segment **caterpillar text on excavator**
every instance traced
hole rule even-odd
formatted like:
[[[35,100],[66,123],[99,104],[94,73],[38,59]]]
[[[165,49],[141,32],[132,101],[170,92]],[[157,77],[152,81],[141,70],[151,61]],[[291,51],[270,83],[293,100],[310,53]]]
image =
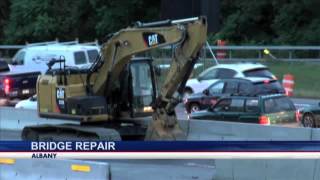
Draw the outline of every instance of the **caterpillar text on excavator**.
[[[22,139],[40,141],[73,140],[131,140],[135,139],[156,140],[183,140],[186,136],[179,126],[175,112],[175,107],[180,101],[186,81],[189,77],[198,58],[202,47],[206,41],[207,33],[207,22],[205,17],[196,17],[179,20],[169,20],[147,23],[138,22],[133,26],[113,34],[101,47],[100,55],[88,70],[76,69],[63,65],[64,59],[53,60],[48,64],[49,69],[45,75],[40,75],[37,82],[38,112],[40,116],[51,119],[65,119],[79,121],[79,125],[71,124],[51,125],[47,124],[24,127],[22,134]],[[156,86],[155,69],[151,58],[138,58],[134,56],[142,52],[170,45],[175,46],[171,64],[162,87],[158,92]],[[139,119],[144,120],[153,117],[147,127],[131,119]],[[55,63],[60,63],[60,69],[49,68]]]

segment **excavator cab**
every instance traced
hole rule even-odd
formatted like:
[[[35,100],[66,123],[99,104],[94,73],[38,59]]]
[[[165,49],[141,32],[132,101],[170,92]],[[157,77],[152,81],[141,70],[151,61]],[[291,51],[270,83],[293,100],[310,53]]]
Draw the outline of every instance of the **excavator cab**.
[[[131,105],[132,109],[131,110],[131,117],[142,117],[149,116],[153,113],[152,105],[155,101],[156,97],[156,85],[154,69],[152,64],[152,60],[147,58],[139,58],[141,59],[136,58],[131,61],[130,66],[130,76],[129,78],[131,87],[132,93],[131,91],[132,96]]]
[[[103,96],[89,95],[85,93],[85,85],[83,80],[85,77],[84,70],[71,69],[67,68],[52,70],[40,78],[38,86],[40,91],[45,90],[48,92],[52,91],[55,93],[40,95],[39,99],[40,115],[54,117],[63,116],[69,119],[78,119],[82,121],[86,118],[92,121],[101,119],[103,117],[112,119],[112,116],[133,118],[150,116],[153,111],[152,106],[155,101],[157,93],[156,90],[156,83],[154,70],[151,58],[133,58],[127,66],[120,74],[118,80],[112,83],[111,91],[113,95],[108,98]],[[52,106],[52,101],[56,102],[57,107]],[[110,115],[107,117],[103,115]],[[44,107],[49,107],[45,109]]]

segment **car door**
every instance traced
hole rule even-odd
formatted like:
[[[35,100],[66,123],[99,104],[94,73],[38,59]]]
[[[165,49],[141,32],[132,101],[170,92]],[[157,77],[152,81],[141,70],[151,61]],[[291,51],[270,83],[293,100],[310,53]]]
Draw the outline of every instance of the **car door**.
[[[278,124],[295,122],[295,108],[293,104],[288,98],[283,96],[284,97],[276,97],[268,98],[264,99],[263,108],[264,106],[264,111],[265,115],[269,117],[270,123],[271,124]]]
[[[238,93],[238,84],[239,84],[238,82],[233,80],[228,80],[230,81],[226,81],[225,86],[225,88],[223,90],[223,94],[226,95],[237,95]]]
[[[239,121],[245,123],[259,123],[260,108],[259,103],[259,99],[255,97],[251,97],[253,98],[247,98],[245,101],[245,112],[240,116]]]
[[[220,98],[223,96],[224,86],[225,88],[225,82],[223,81],[218,81],[208,88],[206,95],[205,93],[202,99],[202,104],[209,107],[215,105],[219,99]]]
[[[275,98],[274,100],[276,104],[278,112],[277,114],[279,118],[279,122],[277,123],[295,123],[296,121],[296,111],[295,107],[293,103],[288,97],[284,96],[283,97]]]
[[[244,112],[244,99],[242,98],[232,98],[229,107],[222,110],[222,115],[221,115],[224,121],[237,122],[239,122],[240,118],[240,116],[242,116]]]
[[[270,124],[277,124],[275,123],[279,122],[280,118],[279,113],[273,98],[265,98],[263,101],[262,105],[263,107],[264,115],[268,117],[270,122]]]
[[[209,115],[208,113],[208,119],[216,120],[219,121],[223,121],[223,116],[225,108],[226,109],[230,106],[231,102],[231,99],[229,98],[222,98],[224,99],[220,99],[213,107],[209,109],[210,113]]]

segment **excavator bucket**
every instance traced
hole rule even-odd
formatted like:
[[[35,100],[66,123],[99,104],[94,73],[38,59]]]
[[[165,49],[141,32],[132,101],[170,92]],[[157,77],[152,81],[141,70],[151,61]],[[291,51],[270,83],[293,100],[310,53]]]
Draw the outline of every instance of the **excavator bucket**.
[[[187,135],[181,128],[177,122],[174,126],[169,126],[165,127],[161,122],[161,121],[154,120],[150,122],[150,123],[147,130],[145,140],[168,140],[185,140],[187,139]]]

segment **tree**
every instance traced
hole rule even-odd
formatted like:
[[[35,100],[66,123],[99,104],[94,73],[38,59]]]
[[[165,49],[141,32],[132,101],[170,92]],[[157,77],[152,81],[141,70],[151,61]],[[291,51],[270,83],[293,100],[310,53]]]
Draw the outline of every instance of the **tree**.
[[[26,41],[32,42],[39,41],[46,41],[58,38],[61,40],[73,40],[77,37],[83,40],[87,40],[91,41],[96,38],[102,38],[109,33],[114,32],[129,25],[134,21],[139,20],[147,20],[156,18],[159,13],[160,0],[153,1],[141,0],[123,0],[119,1],[115,0],[79,0],[75,1],[55,0],[12,0],[10,20],[5,28],[5,35],[7,43],[23,43]]]
[[[3,40],[3,28],[5,25],[5,24],[9,17],[9,13],[10,1],[8,0],[1,0],[0,3],[0,40]]]
[[[269,26],[272,21],[273,17],[273,8],[271,2],[268,0],[254,0],[256,1],[248,0],[232,0],[234,1],[226,0],[222,0],[222,13],[223,19],[222,28],[220,32],[215,36],[218,38],[225,39],[232,43],[238,44],[243,43],[262,43],[269,42],[274,33],[270,26]]]
[[[220,32],[215,35],[215,39],[224,39],[233,44],[287,44],[292,45],[296,44],[303,45],[318,45],[320,41],[320,36],[318,35],[320,32],[320,12],[318,8],[320,4],[319,0],[281,0],[283,1],[275,0],[222,0],[222,28]]]

